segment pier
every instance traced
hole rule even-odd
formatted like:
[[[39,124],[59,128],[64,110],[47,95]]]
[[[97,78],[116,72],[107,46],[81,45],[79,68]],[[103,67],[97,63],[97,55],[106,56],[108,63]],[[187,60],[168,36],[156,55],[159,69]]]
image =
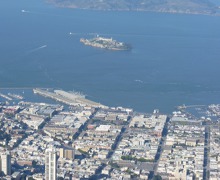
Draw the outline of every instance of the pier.
[[[12,98],[8,97],[8,96],[1,93],[0,92],[0,96],[10,101],[12,101]]]
[[[187,107],[184,103],[182,106],[177,106],[177,109],[180,110],[188,108],[202,107],[205,107],[205,105],[187,105]]]
[[[85,96],[75,92],[68,92],[60,90],[54,90],[53,92],[38,88],[34,89],[33,88],[33,92],[42,96],[50,98],[68,105],[79,106],[77,105],[85,106],[96,107],[100,107],[104,108],[107,107],[99,103],[86,99]]]

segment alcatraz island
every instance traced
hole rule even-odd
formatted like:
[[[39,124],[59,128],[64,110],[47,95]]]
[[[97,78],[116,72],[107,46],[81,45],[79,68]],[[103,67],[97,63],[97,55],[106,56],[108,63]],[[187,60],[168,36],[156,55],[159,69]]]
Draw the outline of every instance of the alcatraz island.
[[[123,42],[116,42],[118,41],[111,39],[113,38],[109,38],[101,37],[97,35],[97,37],[91,39],[87,39],[81,38],[80,41],[81,42],[85,45],[86,45],[99,48],[110,50],[119,50],[117,51],[126,50],[131,50],[131,46]]]

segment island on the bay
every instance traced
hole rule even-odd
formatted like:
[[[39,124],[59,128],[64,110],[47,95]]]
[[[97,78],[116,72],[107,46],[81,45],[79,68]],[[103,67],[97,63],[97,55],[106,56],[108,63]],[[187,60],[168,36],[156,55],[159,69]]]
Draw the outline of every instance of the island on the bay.
[[[130,45],[123,42],[119,42],[111,38],[109,38],[97,36],[97,37],[90,39],[81,38],[80,41],[81,42],[85,45],[86,45],[99,48],[110,50],[131,50],[131,46]]]

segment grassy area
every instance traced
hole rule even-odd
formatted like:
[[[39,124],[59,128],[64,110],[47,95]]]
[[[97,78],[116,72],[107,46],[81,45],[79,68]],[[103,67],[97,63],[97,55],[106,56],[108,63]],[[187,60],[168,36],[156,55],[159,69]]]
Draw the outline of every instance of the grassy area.
[[[124,160],[128,160],[133,161],[131,160],[142,162],[154,162],[154,160],[152,159],[138,158],[137,158],[133,156],[128,155],[126,156],[121,156],[121,159]]]

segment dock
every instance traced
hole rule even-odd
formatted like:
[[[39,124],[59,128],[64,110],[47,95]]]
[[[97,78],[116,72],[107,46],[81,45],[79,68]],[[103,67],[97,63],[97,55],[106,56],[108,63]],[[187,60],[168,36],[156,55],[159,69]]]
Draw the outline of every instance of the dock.
[[[12,98],[8,97],[8,96],[1,93],[0,92],[0,96],[10,101],[12,101]]]
[[[50,98],[68,105],[76,106],[80,105],[81,106],[85,106],[96,107],[94,108],[100,107],[104,108],[107,107],[99,103],[86,99],[85,96],[79,93],[75,92],[68,92],[61,90],[59,90],[49,91],[45,89],[36,88],[32,91],[36,94],[38,94],[45,97]]]

